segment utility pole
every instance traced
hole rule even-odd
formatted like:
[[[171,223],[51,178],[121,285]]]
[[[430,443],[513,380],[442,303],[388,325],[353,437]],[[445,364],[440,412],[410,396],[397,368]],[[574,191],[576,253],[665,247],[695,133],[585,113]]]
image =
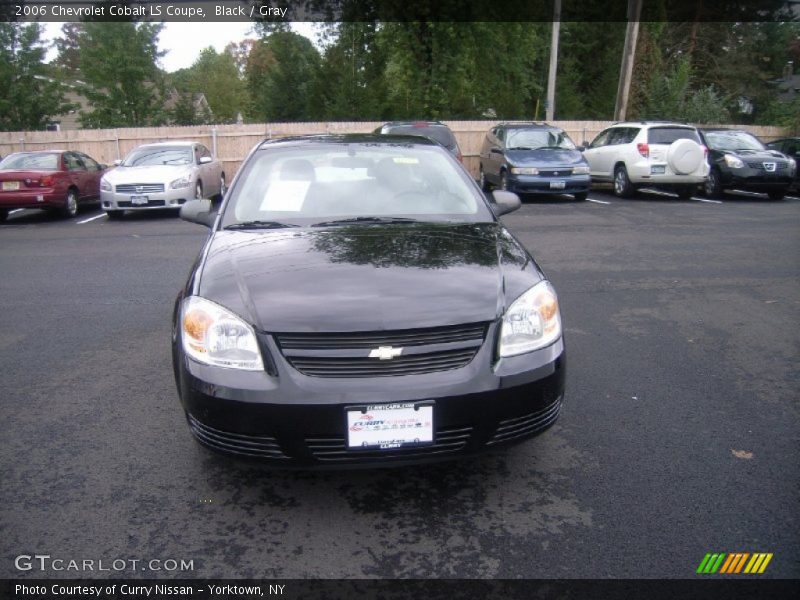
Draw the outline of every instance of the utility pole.
[[[554,0],[554,11],[552,29],[550,59],[546,104],[545,105],[547,121],[552,121],[554,117],[555,107],[555,91],[556,75],[558,59],[558,49],[560,28],[561,8],[561,0]]]
[[[619,81],[614,117],[614,121],[624,121],[626,117],[631,80],[636,48],[643,0],[628,0],[628,20]]]

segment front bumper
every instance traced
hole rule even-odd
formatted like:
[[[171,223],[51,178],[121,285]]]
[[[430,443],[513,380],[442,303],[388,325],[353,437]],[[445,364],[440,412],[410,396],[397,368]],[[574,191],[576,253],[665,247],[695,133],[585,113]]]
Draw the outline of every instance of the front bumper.
[[[748,168],[735,170],[730,170],[722,171],[722,184],[725,187],[762,192],[775,191],[785,191],[789,189],[795,181],[793,176],[787,173],[783,174],[778,173],[774,174],[769,174],[764,171]]]
[[[316,468],[432,462],[473,454],[533,436],[553,425],[559,414],[564,392],[566,365],[563,338],[546,348],[524,355],[493,361],[495,326],[491,326],[486,342],[471,362],[462,368],[425,374],[387,377],[335,379],[303,375],[288,364],[270,336],[262,336],[262,346],[269,354],[276,376],[263,372],[245,372],[202,365],[184,356],[178,338],[173,347],[177,387],[193,434],[201,444],[226,453],[263,460],[282,466]],[[354,405],[433,400],[434,441],[431,445],[387,450],[350,450],[347,446],[346,408]]]
[[[101,191],[101,206],[105,211],[114,210],[137,211],[170,208],[178,208],[189,200],[193,198],[193,186],[174,190],[167,187],[164,192],[144,192],[140,194],[121,193],[117,192]],[[134,204],[132,197],[143,196],[147,198],[146,204]]]
[[[590,188],[590,175],[541,176],[533,175],[516,175],[509,173],[507,181],[508,190],[515,193],[536,194],[569,194],[589,192]]]

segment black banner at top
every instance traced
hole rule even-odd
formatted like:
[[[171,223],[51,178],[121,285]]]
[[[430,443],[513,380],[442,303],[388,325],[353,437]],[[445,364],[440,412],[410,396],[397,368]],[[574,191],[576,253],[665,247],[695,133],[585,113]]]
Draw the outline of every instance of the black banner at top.
[[[548,22],[554,20],[556,0],[170,0],[0,0],[0,21],[132,21],[231,22],[235,21],[310,22],[336,21],[357,22],[371,21],[390,22],[432,21],[447,22],[513,21],[520,22]],[[665,21],[688,22],[800,21],[800,0],[642,0],[640,21]],[[629,0],[560,0],[560,21],[628,21]]]

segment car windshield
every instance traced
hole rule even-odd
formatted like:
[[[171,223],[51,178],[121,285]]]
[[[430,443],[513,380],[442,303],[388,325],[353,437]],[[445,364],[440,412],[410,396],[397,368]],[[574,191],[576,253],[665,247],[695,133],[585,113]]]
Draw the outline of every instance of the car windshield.
[[[551,148],[575,150],[575,145],[569,137],[564,131],[556,130],[532,129],[509,129],[506,146],[508,150],[521,149],[534,149]]]
[[[164,165],[184,165],[193,163],[193,157],[191,148],[187,146],[144,146],[136,149],[129,154],[122,163],[122,166],[130,167]]]
[[[388,222],[407,223],[418,221],[476,222],[494,220],[482,196],[465,171],[452,163],[443,149],[437,146],[415,146],[411,144],[357,143],[322,143],[266,147],[254,154],[244,167],[230,198],[221,225],[235,228],[244,223],[253,223],[254,228],[286,224],[306,226],[337,223],[357,225]]]
[[[52,171],[59,170],[59,154],[50,152],[46,153],[41,152],[37,153],[16,153],[8,156],[0,162],[0,169],[9,170],[13,169],[22,170],[33,170]]]
[[[749,150],[765,150],[764,145],[756,138],[749,133],[738,131],[710,131],[704,133],[704,135],[709,147],[714,150],[726,151]]]
[[[410,124],[406,125],[396,125],[383,128],[382,133],[386,134],[409,135],[424,137],[431,139],[452,150],[457,146],[456,140],[453,133],[447,127],[441,126],[435,126],[415,125]]]

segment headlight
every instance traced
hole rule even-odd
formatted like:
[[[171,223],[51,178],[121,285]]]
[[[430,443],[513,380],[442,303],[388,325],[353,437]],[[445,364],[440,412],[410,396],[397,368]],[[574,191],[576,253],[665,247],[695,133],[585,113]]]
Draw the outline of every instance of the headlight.
[[[111,192],[112,191],[112,187],[110,183],[106,180],[105,179],[101,179],[100,184],[100,189],[103,191]]]
[[[788,166],[789,170],[793,173],[796,169],[796,162],[793,158],[789,158],[788,161]]]
[[[744,167],[744,163],[737,157],[732,155],[726,154],[724,156],[724,160],[727,165],[728,166],[736,169]]]
[[[181,178],[175,180],[170,183],[170,189],[178,189],[183,188],[190,187],[192,183],[190,175],[186,175]]]
[[[532,167],[511,167],[510,171],[512,174],[525,175],[539,175],[539,172],[538,168]]]
[[[572,173],[575,175],[589,174],[590,172],[589,166],[579,166],[573,168]]]
[[[243,320],[226,309],[212,302],[197,296],[190,296],[183,301],[181,323],[183,348],[187,355],[201,363],[224,367],[257,371],[263,369],[263,363],[253,328]]]
[[[532,287],[513,302],[503,317],[498,351],[499,357],[508,357],[532,351],[546,346],[557,340],[561,335],[561,323],[556,292],[550,283],[545,280]]]

